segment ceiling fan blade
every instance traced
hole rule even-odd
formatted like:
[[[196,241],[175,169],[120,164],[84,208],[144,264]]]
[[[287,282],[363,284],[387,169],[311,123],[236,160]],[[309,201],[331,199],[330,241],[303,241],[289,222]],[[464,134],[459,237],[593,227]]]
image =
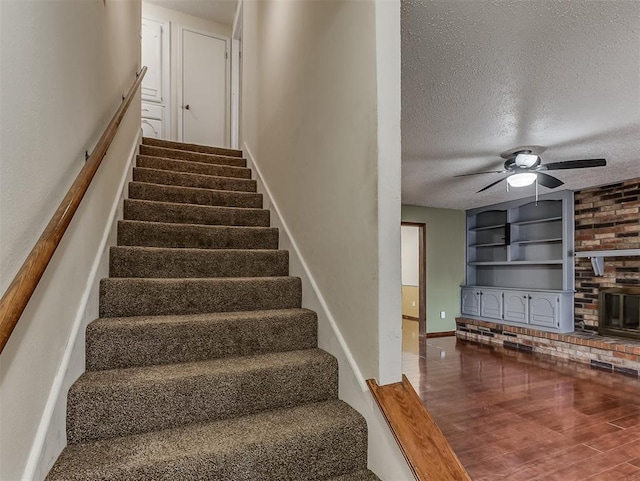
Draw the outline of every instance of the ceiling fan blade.
[[[508,172],[505,170],[501,170],[499,171],[492,171],[476,172],[472,173],[455,175],[454,177],[460,177],[476,175],[485,174],[504,173]]]
[[[545,187],[552,189],[564,184],[564,183],[555,177],[538,171],[538,182]]]
[[[559,162],[551,163],[543,165],[541,170],[558,170],[569,169],[586,168],[606,166],[606,159],[583,159],[581,160],[574,160]]]
[[[502,178],[497,181],[490,184],[485,187],[477,192],[478,193],[482,192],[505,180],[505,178]]]

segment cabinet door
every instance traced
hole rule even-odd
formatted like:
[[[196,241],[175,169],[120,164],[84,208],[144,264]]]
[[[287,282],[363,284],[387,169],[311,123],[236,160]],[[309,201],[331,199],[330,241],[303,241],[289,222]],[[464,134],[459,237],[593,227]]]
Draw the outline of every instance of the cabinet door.
[[[529,296],[528,292],[522,291],[504,291],[504,320],[527,324],[529,320]]]
[[[461,291],[461,313],[464,314],[478,316],[480,315],[480,291],[476,289],[469,289],[463,288]]]
[[[559,294],[547,293],[530,293],[529,303],[530,315],[530,324],[535,325],[555,328],[559,326],[559,318],[561,309],[561,300]]]
[[[481,300],[480,305],[481,317],[503,320],[503,297],[502,295],[503,291],[499,290],[483,290],[481,292]]]

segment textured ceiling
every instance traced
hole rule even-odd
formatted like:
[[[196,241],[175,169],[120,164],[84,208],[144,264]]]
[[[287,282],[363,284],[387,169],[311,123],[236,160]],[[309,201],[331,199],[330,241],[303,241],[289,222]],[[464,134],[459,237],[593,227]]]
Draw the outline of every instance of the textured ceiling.
[[[522,145],[539,145],[548,148],[541,156],[544,163],[575,159],[605,157],[609,163],[606,167],[551,172],[566,184],[555,190],[566,188],[573,190],[640,176],[640,0],[402,0],[402,203],[407,204],[464,209],[534,195],[534,186],[507,190],[504,182],[478,195],[476,191],[500,178],[500,173],[457,178],[453,175],[501,168],[504,160],[499,157],[500,152]],[[540,193],[550,191],[541,186]]]
[[[237,5],[237,0],[144,0],[150,3],[166,8],[219,23],[231,25],[233,22]]]

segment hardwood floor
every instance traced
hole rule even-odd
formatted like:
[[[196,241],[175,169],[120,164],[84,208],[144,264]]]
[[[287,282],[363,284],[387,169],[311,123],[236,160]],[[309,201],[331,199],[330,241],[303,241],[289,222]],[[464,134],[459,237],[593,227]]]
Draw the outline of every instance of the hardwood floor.
[[[640,481],[640,383],[637,379],[595,370],[583,365],[471,343],[451,337],[427,339],[427,358],[422,360],[414,353],[403,353],[404,371],[474,481],[581,481],[585,480]]]

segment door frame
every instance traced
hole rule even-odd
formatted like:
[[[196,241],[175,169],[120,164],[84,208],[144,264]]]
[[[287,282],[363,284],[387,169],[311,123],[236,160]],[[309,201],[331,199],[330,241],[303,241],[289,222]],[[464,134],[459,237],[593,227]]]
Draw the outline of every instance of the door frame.
[[[427,323],[426,320],[426,223],[410,222],[401,221],[401,226],[410,226],[418,228],[418,267],[419,273],[418,277],[419,307],[418,311],[419,333],[419,358],[426,358]]]
[[[230,126],[231,130],[230,134],[231,142],[230,147],[234,149],[240,149],[241,137],[241,132],[242,84],[242,50],[243,6],[243,0],[239,0],[234,19],[231,41],[231,113]]]
[[[224,137],[228,147],[231,145],[230,113],[231,107],[230,49],[230,38],[205,30],[179,24],[175,26],[178,30],[177,47],[177,86],[177,102],[176,106],[177,112],[177,131],[178,141],[183,141],[183,48],[183,36],[185,31],[187,31],[224,41],[226,54],[225,59],[225,130]]]

